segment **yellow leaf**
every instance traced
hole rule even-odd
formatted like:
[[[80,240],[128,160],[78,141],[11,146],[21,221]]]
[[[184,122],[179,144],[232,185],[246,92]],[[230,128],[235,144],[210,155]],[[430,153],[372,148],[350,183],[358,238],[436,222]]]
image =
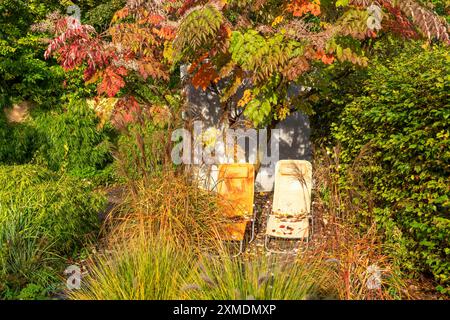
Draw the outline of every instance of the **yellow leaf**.
[[[103,72],[99,71],[97,71],[90,79],[85,82],[85,85],[88,85],[94,83],[102,76],[103,76]]]
[[[272,27],[276,27],[279,24],[284,20],[284,17],[282,16],[278,16],[273,20],[272,25]]]

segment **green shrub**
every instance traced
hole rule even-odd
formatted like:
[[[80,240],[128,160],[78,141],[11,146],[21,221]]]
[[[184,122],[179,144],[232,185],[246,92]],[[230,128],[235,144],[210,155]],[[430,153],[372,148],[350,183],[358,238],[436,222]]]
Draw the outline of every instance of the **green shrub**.
[[[41,286],[33,283],[28,285],[23,289],[22,289],[17,297],[18,299],[23,300],[43,300],[47,298],[48,293],[47,289]]]
[[[22,164],[30,161],[32,158],[37,148],[37,134],[35,128],[28,123],[9,124],[6,119],[5,113],[0,109],[0,164]]]
[[[88,178],[110,174],[110,171],[102,172],[112,161],[112,157],[110,153],[110,139],[113,133],[106,128],[97,128],[98,122],[97,117],[93,111],[89,110],[85,102],[79,101],[75,101],[68,105],[67,111],[58,113],[54,112],[43,113],[36,118],[34,122],[38,133],[40,137],[39,146],[39,154],[44,160],[48,167],[55,171],[62,170],[79,177]],[[107,176],[102,180],[108,180]]]
[[[7,296],[12,292],[17,294],[23,289],[32,284],[46,289],[56,282],[64,260],[63,256],[71,256],[81,249],[91,237],[96,235],[99,227],[98,214],[104,207],[105,202],[103,196],[92,192],[92,186],[80,180],[66,176],[61,176],[43,167],[32,165],[23,165],[19,166],[0,166],[0,296]]]
[[[449,214],[450,200],[449,180],[450,172],[450,134],[449,130],[450,106],[448,97],[450,76],[450,58],[448,48],[437,47],[429,49],[424,49],[417,45],[410,49],[406,50],[397,57],[374,63],[369,70],[369,78],[365,81],[363,94],[352,102],[346,105],[338,123],[332,128],[333,136],[342,147],[341,158],[341,188],[358,188],[345,178],[345,173],[352,169],[350,165],[356,158],[366,163],[361,176],[375,200],[375,208],[366,212],[373,215],[380,228],[386,236],[386,241],[392,245],[392,253],[402,261],[403,266],[415,271],[430,272],[442,285],[438,288],[444,291],[450,289],[450,218]],[[351,200],[361,202],[365,201],[356,196]]]
[[[7,161],[10,157],[10,153],[12,149],[10,145],[10,129],[7,122],[6,117],[3,111],[0,111],[0,163],[3,163]]]
[[[93,26],[100,31],[104,31],[108,27],[115,12],[122,8],[126,2],[125,0],[108,0],[104,1],[95,1],[95,7],[86,6],[87,12],[85,15],[84,23],[89,24]]]
[[[23,164],[34,160],[47,166],[54,171],[61,170],[75,176],[89,179],[97,184],[111,181],[113,177],[112,158],[110,151],[110,142],[116,135],[110,127],[98,128],[98,120],[93,110],[88,109],[86,103],[80,100],[75,100],[68,104],[66,111],[59,108],[49,111],[39,107],[31,111],[31,118],[21,123],[11,124],[7,122],[5,114],[0,111],[0,164]]]
[[[56,62],[45,61],[43,56],[46,44],[42,41],[42,37],[30,32],[30,27],[54,10],[61,7],[59,1],[55,0],[42,1],[32,0],[25,1],[9,0],[2,0],[0,4],[0,32],[1,36],[0,47],[0,109],[17,101],[28,100],[44,105],[51,106],[58,102],[58,97],[62,92],[63,69],[56,65]]]

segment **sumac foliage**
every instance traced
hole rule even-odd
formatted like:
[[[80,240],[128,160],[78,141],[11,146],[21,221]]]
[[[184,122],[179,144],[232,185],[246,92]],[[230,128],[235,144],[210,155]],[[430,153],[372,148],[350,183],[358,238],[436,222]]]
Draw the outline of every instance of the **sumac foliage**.
[[[216,90],[220,96],[224,110],[237,109],[256,125],[268,124],[305,105],[310,96],[307,91],[295,97],[289,97],[288,90],[293,84],[314,87],[322,69],[327,65],[335,63],[347,63],[364,67],[370,57],[371,43],[383,33],[393,32],[407,38],[423,37],[449,42],[447,23],[430,10],[411,0],[401,2],[389,0],[372,1],[358,0],[337,1],[301,0],[256,1],[242,0],[171,0],[147,1],[129,0],[123,9],[116,12],[108,29],[100,35],[91,27],[69,19],[64,19],[56,22],[56,37],[50,44],[45,56],[54,55],[67,70],[84,65],[86,82],[98,82],[98,93],[108,97],[134,95],[128,88],[128,83],[137,76],[147,83],[164,86],[181,64],[190,65],[188,79],[196,88]],[[251,99],[240,103],[240,89],[247,86],[251,92]],[[371,21],[376,18],[380,20],[372,26]]]

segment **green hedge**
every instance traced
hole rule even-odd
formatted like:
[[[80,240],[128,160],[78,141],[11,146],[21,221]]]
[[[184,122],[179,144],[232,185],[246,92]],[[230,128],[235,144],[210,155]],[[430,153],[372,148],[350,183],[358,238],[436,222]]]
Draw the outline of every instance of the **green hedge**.
[[[41,166],[29,165],[0,166],[0,298],[14,298],[23,295],[27,296],[31,293],[40,294],[48,293],[53,290],[52,284],[62,283],[59,278],[67,266],[66,258],[78,253],[86,244],[89,238],[97,235],[99,226],[98,213],[104,209],[105,201],[103,196],[93,192],[91,185],[78,179],[67,176],[61,176]]]
[[[356,158],[364,146],[368,147],[365,156],[359,156],[359,160],[367,160],[367,165],[361,174],[375,200],[375,209],[372,211],[379,226],[386,236],[386,241],[392,245],[392,253],[401,259],[403,266],[416,271],[432,273],[440,285],[438,289],[449,292],[450,284],[450,149],[450,106],[449,101],[450,57],[448,48],[439,47],[424,49],[418,45],[394,58],[374,63],[369,70],[369,78],[364,82],[364,93],[345,106],[338,123],[332,129],[333,138],[342,146],[341,156],[343,173]],[[343,178],[341,182],[344,188],[356,188]],[[354,201],[364,200],[355,197]]]

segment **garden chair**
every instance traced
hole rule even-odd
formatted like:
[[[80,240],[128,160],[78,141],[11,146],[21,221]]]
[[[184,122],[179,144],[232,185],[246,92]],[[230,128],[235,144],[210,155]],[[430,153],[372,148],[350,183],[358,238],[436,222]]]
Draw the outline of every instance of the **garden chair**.
[[[265,249],[271,252],[286,252],[284,251],[276,251],[269,248],[269,243],[272,238],[288,240],[303,240],[307,242],[310,236],[310,218],[312,222],[311,207],[312,177],[312,166],[310,162],[303,160],[281,160],[277,162],[275,170],[275,183],[272,210],[268,214],[266,234],[265,235]]]
[[[254,238],[254,225],[255,218],[253,213],[254,189],[254,180],[255,172],[253,164],[243,163],[235,164],[223,164],[219,165],[219,169],[217,190],[219,198],[219,202],[223,210],[225,221],[221,227],[221,234],[222,240],[229,241],[240,241],[239,253],[237,255],[241,254],[243,250],[246,232],[249,222],[251,225],[251,236],[250,243]]]

